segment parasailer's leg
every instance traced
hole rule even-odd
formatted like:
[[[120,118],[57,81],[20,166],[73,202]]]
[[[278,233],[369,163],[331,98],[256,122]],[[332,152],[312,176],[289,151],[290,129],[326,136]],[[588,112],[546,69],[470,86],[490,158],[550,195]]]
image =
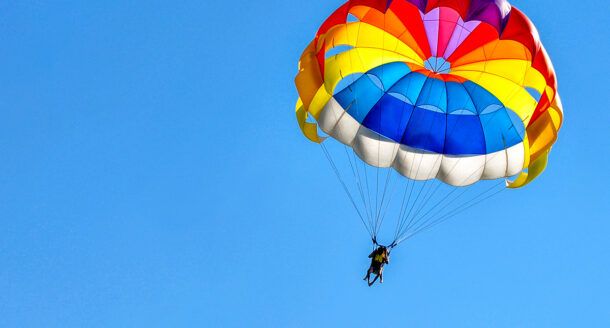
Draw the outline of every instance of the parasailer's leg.
[[[375,283],[375,281],[379,278],[379,274],[377,274],[375,278],[374,277],[373,281],[368,283],[369,287],[370,286]]]
[[[383,283],[383,266],[380,270],[379,274],[380,282],[381,283]]]

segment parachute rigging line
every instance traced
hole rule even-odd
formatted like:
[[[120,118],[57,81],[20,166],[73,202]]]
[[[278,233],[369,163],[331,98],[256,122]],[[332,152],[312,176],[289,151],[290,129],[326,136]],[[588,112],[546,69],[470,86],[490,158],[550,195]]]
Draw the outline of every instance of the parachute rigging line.
[[[340,182],[343,187],[343,188],[351,202],[358,214],[358,215],[366,229],[371,237],[372,239],[373,235],[369,228],[364,221],[364,219],[359,209],[354,201],[352,196],[342,178],[336,166],[324,144],[325,143],[320,143],[321,146],[332,168]]]

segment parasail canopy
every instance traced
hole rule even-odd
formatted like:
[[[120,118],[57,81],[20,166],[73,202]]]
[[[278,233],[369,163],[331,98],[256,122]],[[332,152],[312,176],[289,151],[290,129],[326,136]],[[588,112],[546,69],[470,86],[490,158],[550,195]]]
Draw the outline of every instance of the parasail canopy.
[[[506,180],[506,187],[518,188],[528,184],[545,169],[549,152],[564,118],[554,69],[533,24],[524,14],[503,0],[351,0],[335,11],[323,24],[300,58],[296,85],[300,97],[296,107],[297,119],[305,137],[320,144],[326,139],[319,131],[352,149],[360,160],[375,168],[391,168],[409,180],[418,181],[438,180],[455,187],[470,186],[482,180],[494,180],[517,176],[514,181]]]

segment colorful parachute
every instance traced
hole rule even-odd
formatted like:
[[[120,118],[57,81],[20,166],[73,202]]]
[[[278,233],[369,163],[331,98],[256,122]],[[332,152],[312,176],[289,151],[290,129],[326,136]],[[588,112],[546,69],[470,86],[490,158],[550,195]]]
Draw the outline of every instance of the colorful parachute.
[[[523,13],[502,0],[351,0],[344,4],[325,21],[301,57],[296,82],[299,95],[296,111],[298,122],[305,136],[314,142],[322,143],[325,138],[318,135],[318,128],[332,138],[351,148],[360,159],[373,167],[382,168],[391,167],[408,179],[420,181],[438,179],[451,186],[468,186],[483,180],[500,179],[518,175],[514,181],[506,180],[509,188],[523,187],[534,179],[545,169],[550,148],[556,140],[563,116],[554,69],[533,25]]]

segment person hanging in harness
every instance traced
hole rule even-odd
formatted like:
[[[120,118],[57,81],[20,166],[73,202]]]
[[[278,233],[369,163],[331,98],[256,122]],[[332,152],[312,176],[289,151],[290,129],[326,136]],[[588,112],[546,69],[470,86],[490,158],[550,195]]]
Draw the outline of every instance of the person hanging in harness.
[[[367,280],[369,287],[376,282],[377,278],[380,278],[380,283],[383,283],[383,268],[385,264],[389,264],[389,252],[386,246],[380,246],[367,257],[371,258],[371,264],[364,279],[362,280]],[[370,278],[371,273],[376,274],[376,276],[371,283]]]

